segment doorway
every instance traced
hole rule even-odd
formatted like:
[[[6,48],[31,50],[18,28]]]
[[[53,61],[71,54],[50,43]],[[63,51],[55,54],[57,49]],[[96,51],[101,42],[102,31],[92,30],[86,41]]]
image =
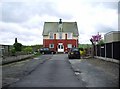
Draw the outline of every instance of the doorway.
[[[64,47],[63,43],[58,43],[58,52],[64,52]]]

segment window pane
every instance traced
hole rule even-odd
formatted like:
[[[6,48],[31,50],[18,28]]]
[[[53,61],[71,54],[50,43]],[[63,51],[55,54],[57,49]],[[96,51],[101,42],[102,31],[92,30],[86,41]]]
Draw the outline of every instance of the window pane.
[[[68,44],[68,48],[72,48],[72,44]]]
[[[59,33],[59,39],[62,39],[62,33]]]
[[[78,48],[74,48],[71,50],[75,51],[79,51],[79,49]]]
[[[60,45],[58,45],[59,50],[60,49]]]
[[[72,39],[72,33],[68,33],[67,37],[68,36],[67,38],[69,39]]]
[[[63,49],[63,45],[61,45],[61,49]]]
[[[49,48],[54,48],[54,44],[49,44]]]
[[[50,39],[53,39],[54,38],[53,33],[50,33]]]

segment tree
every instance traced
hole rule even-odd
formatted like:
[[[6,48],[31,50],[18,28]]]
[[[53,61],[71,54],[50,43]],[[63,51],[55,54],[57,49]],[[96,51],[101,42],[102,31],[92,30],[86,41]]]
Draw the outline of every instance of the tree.
[[[10,50],[10,51],[13,56],[15,56],[15,54],[16,52],[14,47],[12,46]]]
[[[95,43],[94,43],[92,38],[91,37],[90,41],[92,44],[92,51],[91,49],[92,53],[92,57],[94,58],[95,52]]]
[[[15,51],[21,51],[22,49],[22,44],[17,42],[17,38],[15,38],[15,43],[13,45],[15,49]]]

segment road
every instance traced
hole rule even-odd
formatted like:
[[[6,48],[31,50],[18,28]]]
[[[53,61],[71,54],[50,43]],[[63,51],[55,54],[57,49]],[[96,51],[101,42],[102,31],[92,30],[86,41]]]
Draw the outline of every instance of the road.
[[[40,55],[40,56],[33,58],[28,59],[21,61],[15,62],[8,64],[3,65],[2,68],[2,86],[5,87],[10,85],[15,82],[20,80],[25,76],[29,75],[31,72],[36,71],[36,68],[40,65],[44,64],[45,62],[46,61],[52,57],[52,55]]]
[[[38,64],[38,66],[28,75],[24,77],[18,81],[10,85],[9,87],[118,87],[119,85],[119,65],[114,63],[103,61],[99,59],[78,59],[70,60],[67,58],[67,54],[56,54],[52,56],[52,55],[41,56],[43,60],[44,59],[49,56],[49,59],[43,63]],[[36,63],[39,62],[40,59],[36,61]],[[32,63],[35,64],[33,60],[31,63]],[[30,67],[31,68],[34,66]],[[19,69],[21,68],[20,66]],[[27,68],[29,69],[28,66]],[[29,64],[31,65],[33,64]]]
[[[10,86],[13,87],[84,87],[84,86],[83,82],[77,79],[76,76],[71,68],[71,66],[69,62],[68,61],[67,59],[66,61],[66,55],[54,55],[51,59],[47,61],[42,65],[41,65],[36,69],[37,70],[33,72],[29,75],[24,78],[20,81]]]
[[[79,60],[70,60],[70,62],[74,71],[79,71],[80,73],[78,76],[77,74],[78,78],[82,79],[85,82],[85,86],[88,87],[119,87],[119,66],[118,64],[105,61],[98,59],[83,59]]]

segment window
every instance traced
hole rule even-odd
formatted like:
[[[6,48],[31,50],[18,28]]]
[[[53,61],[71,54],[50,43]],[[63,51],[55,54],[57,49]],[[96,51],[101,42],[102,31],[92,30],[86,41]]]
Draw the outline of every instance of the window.
[[[62,39],[62,33],[59,33],[59,39]]]
[[[72,39],[72,33],[68,33],[67,36],[68,39]]]
[[[70,50],[75,51],[79,51],[79,49],[77,48],[73,48]]]
[[[54,48],[54,44],[49,44],[49,48]]]
[[[68,46],[67,44],[68,48],[72,48],[72,44],[68,44]]]
[[[44,48],[44,50],[49,50],[49,48]]]
[[[61,45],[61,49],[63,49],[63,45]]]
[[[50,33],[50,39],[54,39],[53,33]]]
[[[59,30],[57,31],[62,32],[63,28],[62,29],[62,24],[59,24]]]

